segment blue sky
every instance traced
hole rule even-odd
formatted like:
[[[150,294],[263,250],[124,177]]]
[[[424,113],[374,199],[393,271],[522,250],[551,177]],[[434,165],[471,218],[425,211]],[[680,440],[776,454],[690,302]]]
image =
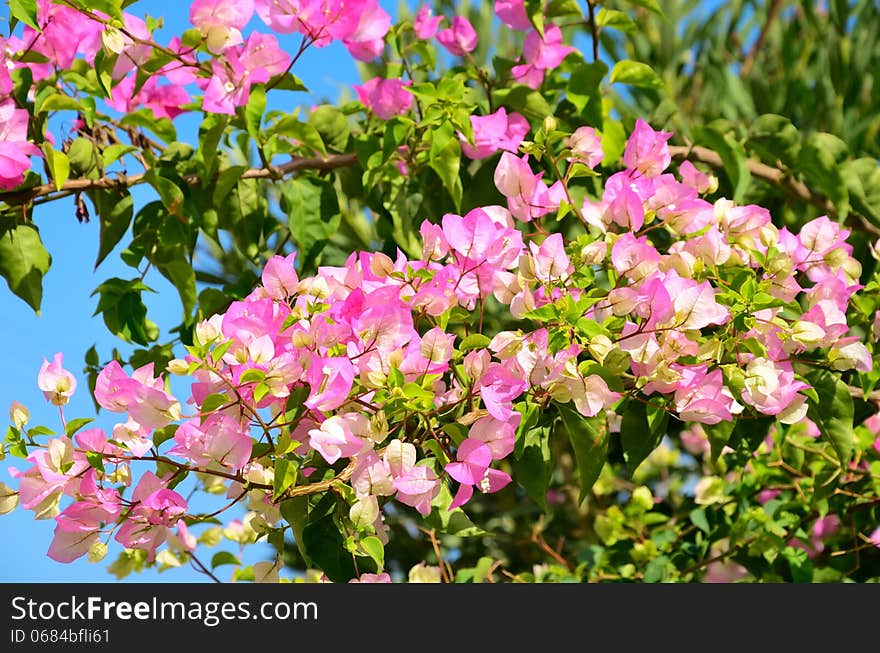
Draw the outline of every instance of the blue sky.
[[[46,402],[36,385],[37,374],[44,357],[50,360],[57,351],[65,354],[65,367],[76,375],[80,386],[65,410],[67,418],[95,416],[82,370],[84,353],[94,344],[105,361],[114,346],[125,355],[131,349],[108,333],[100,317],[91,317],[97,298],[89,297],[96,286],[109,277],[131,278],[134,271],[123,264],[115,250],[95,272],[93,268],[98,246],[99,222],[94,218],[87,224],[77,223],[73,199],[66,198],[37,209],[34,220],[54,261],[44,280],[42,315],[38,316],[23,302],[12,296],[3,283],[0,289],[0,339],[6,350],[0,365],[0,423],[9,424],[6,415],[9,404],[16,399],[30,409],[32,425],[42,424],[61,432],[58,410]],[[83,559],[70,564],[59,564],[45,556],[54,531],[54,520],[34,521],[32,512],[19,509],[0,518],[0,582],[115,582],[106,567],[121,547],[114,542],[104,563],[91,564]],[[305,82],[312,95],[279,93],[281,101],[306,105],[322,99],[336,100],[341,91],[360,81],[355,62],[342,46],[333,45],[307,51],[293,71]],[[157,273],[147,275],[146,281],[157,293],[144,295],[151,319],[161,326],[172,326],[180,322],[179,300],[175,290]],[[160,43],[188,28],[188,3],[170,3],[157,0],[144,0],[132,6],[129,13],[165,17],[165,26],[156,37]],[[148,571],[130,576],[127,581],[205,582],[206,577],[187,567],[162,572]],[[14,487],[7,474],[10,466],[26,469],[29,463],[9,455],[0,465],[0,480]],[[183,116],[176,121],[181,139],[193,142],[186,132],[192,133],[198,123]],[[254,562],[268,557],[268,545],[251,546],[244,562]],[[104,410],[94,424],[109,430],[117,421]],[[282,46],[295,53],[298,42],[298,34],[280,38]],[[381,0],[384,9],[396,17],[397,1]],[[136,207],[143,205],[145,194],[134,193]],[[220,567],[220,577],[227,577],[232,567]],[[253,28],[266,30],[255,17]],[[223,544],[230,551],[234,545],[227,542]]]

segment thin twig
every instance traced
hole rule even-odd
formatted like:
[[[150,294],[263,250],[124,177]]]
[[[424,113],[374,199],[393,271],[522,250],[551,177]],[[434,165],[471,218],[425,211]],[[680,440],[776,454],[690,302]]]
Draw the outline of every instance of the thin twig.
[[[97,189],[127,188],[147,182],[146,173],[115,178],[104,177],[96,179],[73,179],[66,182],[60,191],[56,191],[54,184],[45,184],[24,190],[0,192],[0,201],[9,204],[21,204],[43,197],[54,200],[80,192]],[[357,157],[355,153],[342,154],[316,157],[294,157],[288,162],[270,169],[262,167],[245,170],[240,179],[270,178],[276,174],[285,175],[304,170],[330,171],[342,167],[350,166],[357,163]],[[197,186],[205,180],[197,175],[189,175],[182,178],[188,185]]]
[[[748,52],[744,57],[740,72],[740,78],[743,79],[749,75],[754,64],[757,56],[764,44],[768,36],[771,25],[778,15],[783,5],[783,0],[771,0],[768,8],[765,22],[760,32],[758,37]]]

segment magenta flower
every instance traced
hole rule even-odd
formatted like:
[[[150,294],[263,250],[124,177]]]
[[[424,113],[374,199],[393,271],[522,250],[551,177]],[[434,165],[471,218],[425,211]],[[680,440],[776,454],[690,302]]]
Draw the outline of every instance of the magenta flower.
[[[628,140],[624,151],[623,162],[628,169],[636,170],[648,177],[655,177],[659,175],[670,165],[671,157],[667,144],[672,132],[655,131],[640,117],[636,122],[634,129]]]
[[[457,16],[452,19],[450,27],[440,31],[437,35],[437,39],[453,56],[463,56],[471,52],[477,47],[478,37],[476,31],[468,20],[465,17]]]
[[[470,120],[474,135],[474,144],[467,142],[463,135],[459,134],[463,154],[469,158],[476,160],[487,158],[499,150],[505,150],[509,152],[516,153],[523,139],[530,129],[528,121],[521,115],[515,112],[508,115],[505,108],[501,107],[494,113],[483,116],[471,116]]]
[[[459,482],[460,486],[450,506],[453,509],[467,503],[473,495],[473,489],[476,485],[482,492],[489,493],[497,491],[503,488],[511,482],[511,477],[504,472],[490,468],[492,457],[489,447],[479,439],[467,438],[459,445],[456,455],[456,462],[448,463],[445,469],[449,476]]]
[[[394,116],[403,114],[410,110],[413,100],[413,95],[404,88],[412,83],[408,80],[405,82],[399,79],[385,79],[376,77],[360,85],[354,86],[360,101],[381,120],[387,120]]]
[[[262,274],[262,284],[268,295],[273,299],[283,302],[297,291],[299,281],[294,266],[295,252],[285,257],[275,255],[268,260]]]
[[[495,12],[499,19],[506,25],[512,29],[520,31],[530,30],[532,26],[530,21],[526,12],[524,0],[495,0],[494,7]]]
[[[417,38],[423,40],[429,39],[435,36],[439,28],[440,23],[445,19],[443,15],[433,16],[432,8],[428,5],[424,5],[417,14],[414,20],[414,31]]]

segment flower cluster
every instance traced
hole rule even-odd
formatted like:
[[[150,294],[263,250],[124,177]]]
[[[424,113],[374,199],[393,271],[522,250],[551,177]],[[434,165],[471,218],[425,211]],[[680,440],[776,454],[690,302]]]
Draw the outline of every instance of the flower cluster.
[[[689,163],[672,175],[666,134],[639,120],[623,151],[623,170],[610,176],[600,197],[572,206],[567,176],[548,186],[527,156],[504,151],[495,168],[495,184],[506,202],[421,224],[422,257],[356,252],[341,267],[320,267],[315,276],[299,278],[294,255],[271,257],[251,295],[196,326],[194,346],[167,369],[193,378],[188,400],[179,402],[150,364],[129,374],[113,361],[98,375],[94,398],[104,409],[124,416],[109,436],[99,428],[52,440],[29,455],[30,469],[16,472],[22,506],[58,523],[49,556],[65,562],[100,548],[100,536],[111,534],[125,547],[145,550],[152,557],[163,542],[177,552],[195,547],[186,519],[198,521],[174,486],[189,471],[212,475],[234,502],[243,498],[265,531],[281,521],[280,505],[291,497],[346,486],[349,532],[388,540],[382,517],[391,499],[424,515],[467,505],[476,491],[493,494],[511,484],[510,464],[528,407],[568,404],[584,419],[599,419],[615,430],[624,401],[649,400],[684,422],[709,425],[764,414],[789,424],[804,419],[809,384],[793,368],[798,361],[822,362],[838,370],[871,368],[870,352],[849,333],[844,312],[858,287],[859,268],[843,228],[822,216],[796,234],[773,226],[765,208],[702,199],[712,182]],[[601,142],[593,128],[583,127],[564,140],[563,158],[595,167],[602,158]],[[76,386],[59,357],[43,366],[38,381],[48,400],[62,407]],[[544,229],[541,218],[565,208],[580,217],[580,235],[570,240]],[[481,317],[489,305],[503,307],[512,321],[532,327],[483,334]],[[130,465],[138,460],[161,461],[166,472],[143,474],[135,484]],[[447,506],[436,503],[445,483],[456,490]],[[298,470],[292,478],[279,478],[281,462]],[[454,318],[462,309],[474,318],[463,323]],[[73,502],[61,509],[63,495]]]

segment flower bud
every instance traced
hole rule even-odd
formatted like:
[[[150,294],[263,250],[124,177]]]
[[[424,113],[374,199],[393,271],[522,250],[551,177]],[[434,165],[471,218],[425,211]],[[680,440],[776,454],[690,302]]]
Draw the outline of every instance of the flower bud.
[[[4,483],[0,482],[0,515],[9,513],[18,505],[18,493],[9,487]]]
[[[88,561],[91,563],[96,563],[102,561],[108,552],[108,546],[99,540],[95,542],[89,547],[88,554]]]
[[[597,335],[590,339],[588,346],[589,351],[600,364],[602,364],[607,356],[614,348],[614,344],[606,335]]]
[[[373,275],[382,278],[388,277],[394,271],[394,264],[391,258],[380,252],[378,252],[373,254],[370,260],[370,269]]]
[[[108,26],[102,33],[101,36],[102,44],[105,50],[116,55],[122,54],[125,49],[126,44],[125,39],[121,32],[116,28]]]
[[[186,375],[189,369],[189,364],[186,360],[182,359],[174,359],[169,361],[165,369],[170,373],[176,375]]]
[[[359,500],[351,506],[349,513],[349,517],[356,528],[365,528],[373,524],[379,515],[379,509],[377,500],[373,497],[366,497]]]
[[[817,345],[825,338],[826,334],[824,330],[818,325],[809,321],[797,320],[793,326],[791,335],[792,339],[806,346],[813,346]]]
[[[23,405],[17,401],[13,401],[10,406],[9,414],[12,421],[16,428],[21,429],[26,425],[29,420],[30,416],[28,409]]]
[[[408,583],[441,583],[442,575],[439,566],[429,565],[422,561],[411,568],[408,574]]]
[[[195,328],[195,339],[197,344],[204,346],[209,344],[221,335],[222,315],[215,315],[210,318],[202,321],[197,324]]]

